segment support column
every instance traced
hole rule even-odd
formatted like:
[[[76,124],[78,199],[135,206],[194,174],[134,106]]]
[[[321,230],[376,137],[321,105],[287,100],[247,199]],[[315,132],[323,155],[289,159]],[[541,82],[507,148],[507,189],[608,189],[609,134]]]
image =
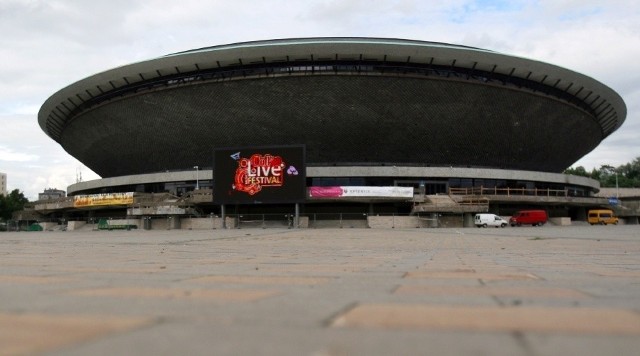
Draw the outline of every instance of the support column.
[[[463,227],[474,227],[474,214],[472,213],[464,213],[463,216]]]
[[[167,230],[180,229],[181,229],[180,216],[178,215],[171,215],[167,217]]]
[[[430,227],[435,228],[439,227],[438,226],[438,213],[433,213],[429,216],[431,217],[430,223]]]

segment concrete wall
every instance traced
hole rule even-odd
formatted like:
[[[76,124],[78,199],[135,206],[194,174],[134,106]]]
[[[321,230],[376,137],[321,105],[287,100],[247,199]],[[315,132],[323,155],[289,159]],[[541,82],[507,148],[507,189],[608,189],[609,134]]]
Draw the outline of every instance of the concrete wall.
[[[400,229],[417,228],[424,228],[431,227],[434,221],[429,218],[420,217],[416,216],[368,216],[368,226],[373,229],[379,229],[396,228]]]
[[[116,219],[108,220],[108,224],[111,225],[128,225],[132,226],[134,225],[138,228],[142,228],[142,224],[140,219],[136,219],[130,218],[132,219]]]
[[[306,216],[300,216],[298,228],[363,228],[386,229],[396,228],[400,229],[446,227],[463,227],[463,215],[436,217],[422,216],[375,216],[371,215],[365,220],[360,219],[356,220],[311,220]],[[170,217],[150,219],[150,230],[204,230],[223,229],[221,217],[185,218]],[[287,226],[286,221],[267,221],[263,224],[259,222],[254,225],[244,222],[239,227],[236,219],[232,217],[226,217],[226,229],[247,228],[285,228],[294,226]],[[134,225],[139,229],[146,229],[149,225],[145,225],[145,218],[137,219],[131,218],[129,219],[115,219],[109,220],[109,225]],[[85,221],[68,221],[67,231],[80,230],[89,226]],[[57,223],[39,223],[45,230],[49,230],[58,225]]]
[[[571,218],[567,217],[552,217],[554,218],[549,218],[549,222],[554,225],[561,226],[568,226],[572,225]]]
[[[185,218],[181,219],[180,226],[181,229],[193,230],[222,229],[222,218],[218,217],[207,217],[205,218]],[[227,218],[227,226],[235,226],[235,223],[232,218]]]
[[[86,225],[86,222],[84,221],[68,221],[67,227],[67,231],[72,231],[77,230]],[[45,229],[46,231],[46,228]]]
[[[460,228],[464,227],[464,220],[463,215],[446,215],[438,218],[438,226],[436,227],[447,228]]]
[[[413,216],[381,216],[371,215],[365,220],[318,220],[310,221],[308,216],[300,216],[298,228],[344,228],[401,229],[424,228],[453,228],[474,227],[471,214],[471,222],[469,226],[469,216],[461,215],[445,215],[437,216],[433,215]],[[183,218],[170,217],[172,218],[151,219],[151,230],[204,230],[223,229],[221,217]],[[278,221],[266,221],[264,225],[260,223],[255,226],[245,223],[238,226],[236,218],[226,217],[226,229],[245,228],[287,228],[286,222]],[[144,219],[120,219],[116,220],[110,220],[111,225],[135,225],[140,229],[145,228]],[[549,223],[558,226],[569,226],[573,224],[570,217],[554,217],[549,219]],[[87,225],[84,221],[69,221],[67,230],[71,231],[81,229]],[[58,223],[40,223],[45,231],[55,228]],[[637,220],[630,221],[621,219],[621,224],[638,224]]]

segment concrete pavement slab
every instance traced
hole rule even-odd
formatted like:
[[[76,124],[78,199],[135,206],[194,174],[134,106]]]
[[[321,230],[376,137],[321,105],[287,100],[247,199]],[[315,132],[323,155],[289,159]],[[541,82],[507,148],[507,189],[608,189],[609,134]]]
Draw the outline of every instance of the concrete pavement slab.
[[[535,228],[475,229],[285,229],[90,231],[0,233],[0,354],[71,355],[173,355],[178,354],[207,355],[387,355],[391,354],[486,355],[636,355],[640,347],[640,231],[637,226],[547,226]]]

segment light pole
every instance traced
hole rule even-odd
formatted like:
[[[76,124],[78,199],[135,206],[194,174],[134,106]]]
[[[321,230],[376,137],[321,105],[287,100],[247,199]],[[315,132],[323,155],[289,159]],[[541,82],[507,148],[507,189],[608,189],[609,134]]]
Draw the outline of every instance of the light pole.
[[[619,194],[618,175],[618,170],[615,168],[609,165],[603,165],[602,167],[601,165],[601,170],[607,170],[605,171],[610,173],[608,174],[615,174],[616,192],[616,199],[619,198]]]
[[[199,170],[199,166],[195,165],[197,166],[194,166],[194,169],[196,169],[196,188],[194,189],[199,190],[199,175],[198,177]]]
[[[618,177],[618,173],[616,170],[616,198],[619,198],[619,192]]]

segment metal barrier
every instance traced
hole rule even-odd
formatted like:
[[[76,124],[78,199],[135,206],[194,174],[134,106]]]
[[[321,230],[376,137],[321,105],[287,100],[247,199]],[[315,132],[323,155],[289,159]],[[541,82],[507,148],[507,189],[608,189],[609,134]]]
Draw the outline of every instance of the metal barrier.
[[[526,196],[524,195],[535,196],[560,197],[569,197],[569,189],[558,190],[556,189],[544,189],[536,188],[532,189],[522,188],[496,188],[498,187],[491,188],[487,188],[480,186],[482,187],[454,188],[449,188],[449,195],[492,195],[515,196]]]
[[[27,231],[34,223],[42,225],[44,231],[87,230],[99,231],[108,230],[213,230],[225,228],[230,229],[282,229],[309,228],[313,229],[332,228],[424,228],[458,226],[462,226],[464,219],[464,215],[459,213],[427,213],[415,214],[343,212],[321,213],[300,214],[298,218],[298,226],[295,225],[295,215],[291,213],[257,214],[226,214],[227,225],[223,227],[221,217],[213,214],[205,215],[192,215],[125,217],[119,216],[79,219],[69,221],[65,219],[54,219],[35,221],[10,221],[6,223],[6,231]]]

